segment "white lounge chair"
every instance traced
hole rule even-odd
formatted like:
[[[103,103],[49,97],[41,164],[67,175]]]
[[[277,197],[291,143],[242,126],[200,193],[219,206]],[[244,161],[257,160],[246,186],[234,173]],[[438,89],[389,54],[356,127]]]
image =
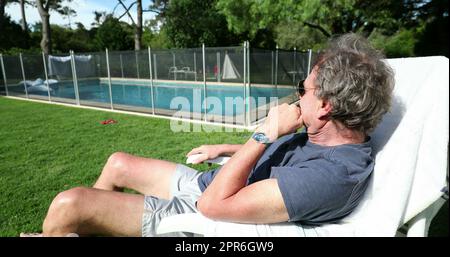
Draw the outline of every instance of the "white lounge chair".
[[[169,78],[170,80],[170,75],[173,74],[173,76],[174,80],[177,80],[177,74],[182,73],[184,73],[184,70],[180,69],[179,70],[176,66],[173,66],[169,67]]]
[[[356,210],[337,224],[324,225],[313,229],[314,235],[325,236],[392,236],[401,235],[398,230],[405,228],[407,236],[427,236],[429,226],[432,219],[445,201],[443,197],[448,197],[449,97],[449,62],[447,57],[424,57],[420,58],[388,59],[396,74],[393,108],[391,112],[385,116],[382,122],[371,135],[376,156],[376,163],[371,182],[362,201]],[[207,218],[198,213],[182,214],[164,218],[157,229],[160,234],[177,231],[189,232],[206,236],[305,236],[296,229],[296,225],[288,222],[275,224],[244,224],[216,221]]]

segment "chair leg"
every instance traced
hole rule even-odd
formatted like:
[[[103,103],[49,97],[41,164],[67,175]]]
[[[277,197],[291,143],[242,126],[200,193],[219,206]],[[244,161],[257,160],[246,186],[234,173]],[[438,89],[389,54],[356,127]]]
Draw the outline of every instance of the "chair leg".
[[[445,202],[444,198],[440,198],[437,200],[431,205],[426,209],[420,213],[409,222],[408,223],[410,224],[409,228],[407,232],[407,237],[424,237],[428,236],[428,231],[432,220],[442,206]]]

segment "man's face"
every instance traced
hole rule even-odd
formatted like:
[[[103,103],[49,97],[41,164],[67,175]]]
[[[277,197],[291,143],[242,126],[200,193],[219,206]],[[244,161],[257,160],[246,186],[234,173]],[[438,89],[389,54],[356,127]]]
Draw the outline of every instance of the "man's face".
[[[317,113],[319,107],[320,109],[319,99],[315,96],[314,92],[316,88],[315,83],[314,84],[317,74],[316,68],[314,68],[308,76],[304,82],[304,94],[300,95],[300,105],[304,124],[308,127],[312,125],[315,119],[317,119]]]

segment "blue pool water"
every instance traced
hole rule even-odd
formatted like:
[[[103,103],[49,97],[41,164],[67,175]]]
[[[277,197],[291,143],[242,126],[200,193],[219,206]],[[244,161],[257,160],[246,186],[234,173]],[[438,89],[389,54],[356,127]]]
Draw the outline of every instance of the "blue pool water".
[[[197,113],[202,113],[204,110],[203,105],[204,97],[203,84],[198,84],[153,83],[154,105],[155,109],[163,109],[175,111],[180,110]],[[228,116],[235,115],[243,114],[243,102],[244,86],[213,85],[207,84],[207,102],[210,107],[206,110],[210,114],[215,114]],[[135,107],[152,108],[151,89],[149,83],[145,84],[138,82],[122,82],[112,81],[112,98],[114,105],[128,106]],[[108,83],[98,81],[92,81],[78,82],[80,101],[86,101],[110,104],[109,87]],[[293,93],[293,89],[289,88],[279,88],[276,90],[273,88],[252,86],[250,90],[251,102],[251,108],[255,108],[268,103],[276,97],[281,98],[289,95]],[[51,86],[53,90],[51,94],[52,97],[75,99],[75,91],[72,83],[60,83]],[[45,91],[40,93],[46,95]]]

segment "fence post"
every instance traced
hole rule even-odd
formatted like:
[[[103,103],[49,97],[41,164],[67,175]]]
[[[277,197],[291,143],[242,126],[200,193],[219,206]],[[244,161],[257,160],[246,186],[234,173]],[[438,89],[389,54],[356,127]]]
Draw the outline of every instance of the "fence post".
[[[111,80],[110,70],[109,59],[109,52],[107,48],[105,49],[106,59],[107,68],[108,82],[109,88],[110,102],[111,110],[114,110],[113,103],[112,91]]]
[[[250,68],[250,50],[249,41],[247,41],[247,52],[246,50],[247,56],[247,97],[247,110],[248,108],[247,123],[249,127],[251,124],[251,93]]]
[[[156,58],[156,54],[153,54],[153,60],[154,68],[154,72],[155,80],[159,79],[157,77],[157,69]]]
[[[220,52],[216,52],[216,60],[217,64],[216,62],[217,72],[217,81],[220,82],[221,82],[220,67]]]
[[[276,45],[276,49],[275,62],[275,89],[277,100],[278,98],[278,84],[277,86],[278,72],[278,45]]]
[[[46,82],[47,87],[48,95],[49,102],[51,102],[50,89],[48,78],[48,75],[46,62],[45,58],[45,54],[42,50],[42,55],[43,61],[44,71]]]
[[[1,54],[0,54],[0,62],[2,70],[4,82],[6,94],[8,97],[9,95],[7,84],[6,72],[5,71],[3,59],[3,55]]]
[[[151,96],[152,110],[152,114],[155,115],[154,102],[153,82],[152,66],[151,57],[151,49],[152,48],[148,47],[148,51],[149,67],[150,78],[151,88]]]
[[[307,75],[305,76],[308,76],[310,72],[311,67],[312,55],[312,49],[308,49],[308,62],[307,71]]]
[[[20,53],[19,56],[21,67],[21,68],[23,79],[24,89],[25,87],[26,98],[30,98],[29,97],[27,89],[26,79],[24,69],[23,62],[22,53]]]
[[[76,104],[79,105],[80,105],[79,91],[78,87],[78,83],[76,69],[75,59],[74,55],[74,51],[72,50],[70,50],[71,62],[72,67],[73,81],[75,94],[76,100]]]
[[[135,50],[136,67],[137,71],[137,78],[140,79],[139,68],[138,53],[138,52],[139,51]]]
[[[194,68],[195,74],[194,72],[195,81],[197,81],[197,73],[196,58],[196,53],[194,49]]]
[[[272,49],[271,54],[271,85],[274,85],[274,53]]]
[[[120,60],[121,74],[122,78],[124,78],[123,65],[122,55],[120,52],[119,56]]]
[[[202,51],[203,69],[203,74],[204,92],[204,120],[207,121],[207,97],[206,76],[206,72],[205,55],[205,45],[206,44],[202,43]]]
[[[176,67],[176,64],[175,55],[172,51],[171,54],[172,52],[173,62],[173,67]],[[177,80],[177,67],[174,71],[174,80]]]
[[[243,97],[244,95],[243,102],[243,110],[244,124],[245,126],[249,126],[249,124],[247,124],[247,115],[248,115],[247,111],[247,107],[246,103],[247,103],[246,77],[246,64],[247,66],[246,57],[247,59],[246,51],[246,47],[247,41],[244,41],[243,54],[243,62],[244,66],[243,77]]]
[[[294,59],[294,66],[293,81],[293,85],[295,85],[295,78],[297,73],[296,62],[296,47],[294,47],[294,51],[293,55]]]

